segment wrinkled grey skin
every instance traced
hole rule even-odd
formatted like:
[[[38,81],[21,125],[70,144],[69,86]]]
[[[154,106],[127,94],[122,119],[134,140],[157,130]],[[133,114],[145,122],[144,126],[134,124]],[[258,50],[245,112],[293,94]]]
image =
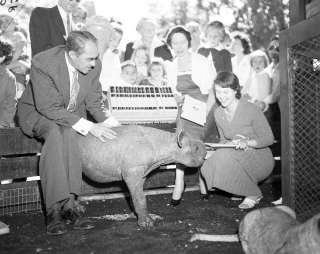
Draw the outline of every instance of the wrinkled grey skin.
[[[182,134],[178,135],[168,132],[153,128],[133,125],[112,128],[117,132],[117,138],[108,141],[104,143],[91,135],[84,137],[80,137],[79,146],[83,167],[83,171],[90,179],[101,183],[115,181],[124,180],[128,186],[136,213],[138,217],[138,226],[147,227],[153,226],[153,222],[147,211],[146,199],[143,190],[146,175],[161,165],[175,162],[183,164],[189,167],[198,167],[202,165],[206,154],[206,150],[203,143],[195,140],[191,140],[186,136]],[[181,146],[180,149],[177,140]]]
[[[246,254],[316,254],[320,253],[320,214],[318,214],[302,224],[297,221],[295,217],[295,212],[286,206],[279,206],[275,207],[272,207],[257,209],[248,213],[241,222],[239,226],[239,236],[243,249]]]

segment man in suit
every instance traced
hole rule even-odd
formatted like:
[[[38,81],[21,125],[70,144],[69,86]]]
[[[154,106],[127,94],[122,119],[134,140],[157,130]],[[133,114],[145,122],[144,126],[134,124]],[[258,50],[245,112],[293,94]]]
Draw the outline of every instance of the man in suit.
[[[65,39],[68,35],[72,29],[72,20],[71,13],[77,6],[80,0],[58,0],[58,5],[51,8],[46,8],[38,7],[33,10],[31,14],[29,26],[29,30],[31,42],[32,57],[38,53],[56,46],[59,45],[65,44]]]
[[[61,45],[37,54],[32,61],[30,77],[31,81],[24,92],[18,104],[17,114],[18,122],[24,133],[31,137],[35,137],[44,141],[40,157],[39,170],[43,194],[47,212],[47,233],[53,235],[63,234],[67,231],[66,223],[71,222],[77,229],[88,229],[93,227],[92,223],[84,217],[75,201],[81,190],[82,170],[76,141],[78,135],[86,135],[90,133],[103,141],[114,138],[116,134],[105,121],[109,117],[102,103],[102,91],[99,79],[102,64],[98,58],[97,39],[87,31],[73,31],[68,37],[65,45]],[[86,111],[88,111],[98,123],[94,123],[86,120]]]

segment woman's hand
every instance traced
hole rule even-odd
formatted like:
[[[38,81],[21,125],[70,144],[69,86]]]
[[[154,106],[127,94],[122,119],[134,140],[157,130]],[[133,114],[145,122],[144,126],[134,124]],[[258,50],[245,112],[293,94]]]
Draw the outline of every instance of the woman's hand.
[[[185,99],[184,95],[175,95],[175,99],[177,103],[177,104],[180,108],[182,106],[184,102],[184,97]]]
[[[232,144],[235,145],[235,149],[239,150],[239,149],[243,150],[247,150],[248,149],[248,145],[247,141],[249,140],[243,139],[234,139],[236,140],[232,140]]]
[[[236,140],[232,140],[232,143],[237,146],[234,148],[237,149],[246,150],[250,148],[254,148],[256,145],[256,141],[252,139],[234,139]]]
[[[265,112],[267,109],[267,104],[265,102],[257,100],[255,100],[254,103],[256,105],[263,111],[261,112]]]

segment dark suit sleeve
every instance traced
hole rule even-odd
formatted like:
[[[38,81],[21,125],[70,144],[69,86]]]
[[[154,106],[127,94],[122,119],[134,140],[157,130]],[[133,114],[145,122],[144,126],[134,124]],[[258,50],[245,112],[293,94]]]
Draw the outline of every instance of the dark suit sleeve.
[[[163,44],[165,45],[158,46],[160,47],[155,48],[154,53],[155,57],[159,57],[163,59],[165,61],[167,60],[172,61],[173,58],[171,53],[167,45]]]
[[[45,71],[43,67],[40,68],[41,62],[33,63],[31,69],[30,78],[32,81],[32,86],[34,97],[35,106],[37,110],[40,114],[48,119],[53,121],[60,125],[71,127],[81,118],[75,114],[68,112],[65,107],[62,94],[59,91],[54,81],[51,77],[50,74]]]
[[[32,56],[36,55],[38,53],[47,49],[51,48],[53,45],[51,45],[50,40],[49,34],[48,32],[47,19],[45,11],[39,8],[36,8],[32,11],[30,19],[29,28],[31,44]]]
[[[224,50],[226,51],[223,60],[224,58],[224,62],[225,70],[231,72],[232,72],[232,65],[231,58],[231,54],[228,50]]]
[[[93,76],[91,88],[87,95],[85,99],[86,108],[94,118],[97,122],[102,122],[107,119],[107,111],[104,106],[102,95],[102,91],[101,84],[99,80],[100,75],[101,71],[101,63],[98,59],[96,67],[92,72],[94,73],[89,73]]]
[[[204,47],[200,48],[199,47],[198,54],[202,55],[206,57],[208,57],[210,53],[210,52],[211,51],[206,48],[202,48]]]
[[[124,61],[129,60],[130,60],[133,53],[133,42],[131,42],[127,44],[126,47],[124,55]]]

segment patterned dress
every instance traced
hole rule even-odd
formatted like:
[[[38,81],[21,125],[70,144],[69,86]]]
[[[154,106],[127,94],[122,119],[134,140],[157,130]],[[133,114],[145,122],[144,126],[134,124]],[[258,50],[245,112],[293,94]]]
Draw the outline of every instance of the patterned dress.
[[[234,117],[229,122],[225,113],[221,107],[217,108],[214,113],[220,136],[220,142],[230,141],[235,137],[240,135],[257,141],[257,148],[250,148],[246,150],[238,150],[231,148],[226,148],[218,149],[206,160],[201,169],[201,172],[206,182],[208,189],[215,187],[233,194],[244,196],[261,196],[261,191],[257,184],[268,177],[272,171],[274,166],[274,160],[269,146],[273,143],[274,139],[271,129],[264,115],[259,108],[253,104],[241,99],[238,104]]]

